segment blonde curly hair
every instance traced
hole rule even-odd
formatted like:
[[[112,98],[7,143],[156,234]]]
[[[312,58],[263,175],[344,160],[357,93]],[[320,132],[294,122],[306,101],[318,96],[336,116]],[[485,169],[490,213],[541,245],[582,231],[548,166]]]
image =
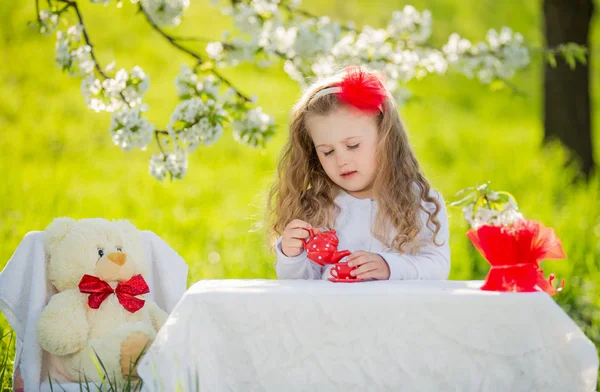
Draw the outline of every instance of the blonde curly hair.
[[[328,94],[312,99],[317,92],[340,83],[346,71],[342,71],[334,76],[317,81],[308,88],[293,108],[288,140],[280,156],[277,175],[269,193],[266,211],[268,233],[271,244],[282,234],[287,224],[294,219],[300,219],[320,228],[333,228],[339,209],[334,203],[334,199],[341,188],[330,179],[322,167],[307,127],[307,118],[312,115],[325,116],[337,110],[342,105],[335,94]],[[407,133],[401,120],[393,97],[388,93],[382,105],[382,111],[377,115],[378,137],[376,157],[378,170],[373,186],[374,196],[379,205],[373,235],[384,244],[401,253],[417,251],[420,245],[417,237],[421,228],[420,209],[428,215],[426,226],[432,231],[434,243],[441,226],[436,217],[441,208],[439,202],[430,195],[430,185],[423,175],[409,142]],[[422,201],[436,205],[433,213],[422,206]],[[388,237],[390,226],[397,230],[394,238]]]

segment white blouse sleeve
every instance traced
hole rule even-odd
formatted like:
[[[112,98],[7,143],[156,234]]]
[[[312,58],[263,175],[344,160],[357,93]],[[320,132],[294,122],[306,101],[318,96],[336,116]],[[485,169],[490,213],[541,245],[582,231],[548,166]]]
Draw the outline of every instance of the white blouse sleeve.
[[[278,279],[322,279],[322,267],[311,261],[307,258],[306,251],[303,251],[300,255],[293,257],[289,257],[284,254],[281,247],[282,237],[280,237],[276,244],[277,259],[276,266],[276,272]]]
[[[388,264],[390,269],[390,280],[407,280],[411,279],[428,280],[443,280],[447,279],[450,271],[450,257],[449,234],[448,219],[445,205],[443,199],[439,193],[435,192],[436,196],[441,208],[437,215],[437,219],[440,223],[440,229],[436,237],[435,242],[443,245],[439,246],[433,243],[433,232],[426,226],[428,214],[421,210],[420,213],[421,223],[421,229],[419,233],[419,238],[421,246],[418,252],[414,255],[402,254],[392,251],[377,253],[384,258]],[[433,212],[435,207],[432,202],[425,206],[429,211]]]

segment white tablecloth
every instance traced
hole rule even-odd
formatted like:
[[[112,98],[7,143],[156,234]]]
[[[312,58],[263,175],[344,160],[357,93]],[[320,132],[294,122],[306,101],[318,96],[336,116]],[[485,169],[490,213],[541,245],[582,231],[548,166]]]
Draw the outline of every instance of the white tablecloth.
[[[594,391],[596,386],[598,358],[594,345],[546,293],[500,293],[479,291],[481,281],[384,281],[347,284],[324,281],[282,280],[205,280],[191,286],[172,313],[137,369],[148,391],[175,391],[177,387],[187,391],[387,391]]]

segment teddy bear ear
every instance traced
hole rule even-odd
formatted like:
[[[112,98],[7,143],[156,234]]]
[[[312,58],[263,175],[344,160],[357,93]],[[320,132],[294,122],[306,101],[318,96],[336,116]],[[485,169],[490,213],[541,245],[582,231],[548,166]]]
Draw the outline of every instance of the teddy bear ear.
[[[137,229],[129,220],[123,219],[124,220],[119,220],[116,222],[119,227],[127,234],[137,233]]]
[[[71,229],[76,221],[71,218],[55,218],[49,225],[45,230],[44,239],[44,243],[46,251],[49,252],[55,248],[62,240]]]

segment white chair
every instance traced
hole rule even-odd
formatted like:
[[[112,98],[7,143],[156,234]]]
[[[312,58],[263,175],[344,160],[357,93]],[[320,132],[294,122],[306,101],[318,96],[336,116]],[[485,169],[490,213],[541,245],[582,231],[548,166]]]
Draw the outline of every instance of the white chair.
[[[15,332],[17,337],[16,342],[15,367],[13,375],[13,387],[15,391],[49,391],[48,375],[52,378],[54,391],[80,391],[81,385],[77,383],[63,383],[65,377],[61,374],[60,363],[57,358],[42,349],[37,340],[36,323],[42,310],[56,291],[46,278],[46,259],[44,251],[44,231],[29,232],[21,242],[0,275],[0,309]],[[185,292],[188,269],[186,263],[168,244],[155,234],[149,231],[140,231],[143,239],[146,259],[149,266],[147,276],[144,277],[150,289],[150,293],[144,296],[153,300],[169,314]],[[89,390],[97,390],[94,386]],[[55,379],[61,384],[56,385]]]

